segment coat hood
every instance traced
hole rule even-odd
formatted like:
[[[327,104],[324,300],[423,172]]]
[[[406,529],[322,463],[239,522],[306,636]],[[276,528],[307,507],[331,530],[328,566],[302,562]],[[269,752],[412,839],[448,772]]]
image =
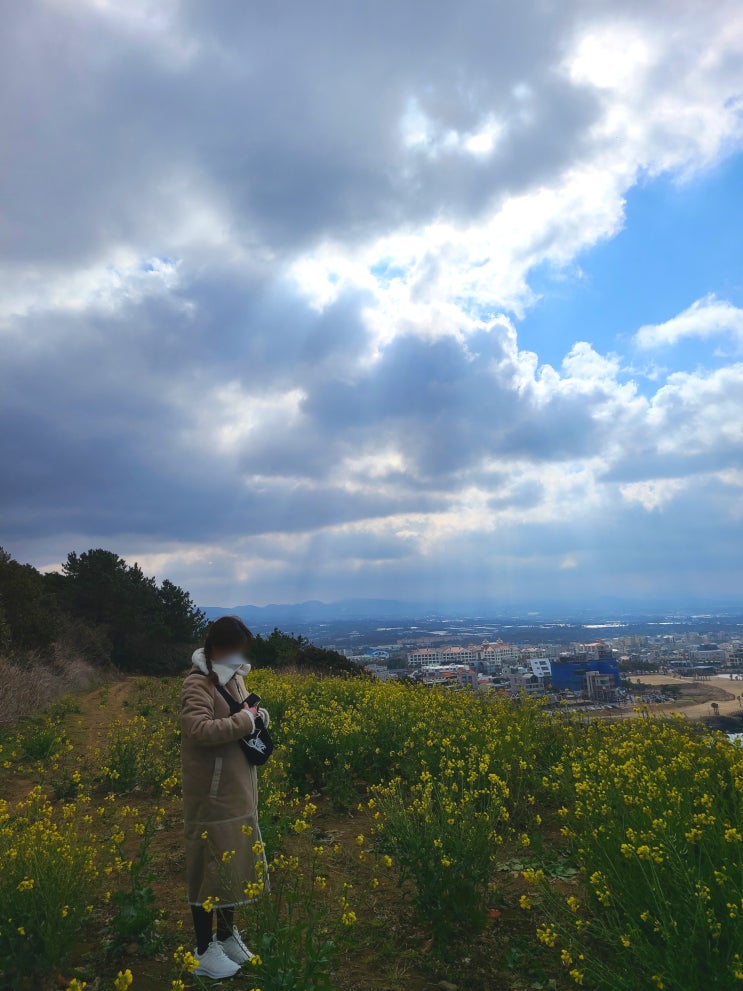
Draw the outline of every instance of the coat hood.
[[[212,669],[217,675],[221,685],[225,685],[237,673],[244,675],[248,674],[251,670],[251,666],[249,662],[241,658],[240,663],[236,663],[231,659],[227,659],[228,663],[220,662],[212,662]],[[208,674],[208,670],[204,648],[199,648],[193,652],[191,660],[193,665],[197,667],[203,674]]]

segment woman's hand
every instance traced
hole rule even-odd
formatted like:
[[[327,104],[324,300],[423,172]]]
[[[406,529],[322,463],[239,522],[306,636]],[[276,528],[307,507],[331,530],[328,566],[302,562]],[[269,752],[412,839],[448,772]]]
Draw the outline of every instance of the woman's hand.
[[[244,708],[249,712],[250,712],[254,719],[258,716],[258,706],[257,702],[254,706],[250,706],[245,705]]]

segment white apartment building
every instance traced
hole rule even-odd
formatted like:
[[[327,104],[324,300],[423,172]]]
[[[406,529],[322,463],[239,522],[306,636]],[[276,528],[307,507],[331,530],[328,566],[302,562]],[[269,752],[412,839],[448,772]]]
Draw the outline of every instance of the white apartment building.
[[[435,648],[424,648],[409,652],[408,657],[408,664],[412,667],[426,668],[456,664],[474,665],[477,661],[479,656],[479,648],[448,646],[443,646]]]
[[[465,647],[444,645],[428,648],[421,648],[408,653],[408,664],[412,667],[424,668],[441,665],[460,664],[474,665],[480,662],[487,673],[497,673],[505,665],[518,664],[521,651],[512,644],[497,642]]]
[[[512,644],[499,642],[497,643],[486,643],[482,645],[479,654],[479,659],[486,674],[498,674],[506,667],[516,665],[520,662],[521,650]]]
[[[532,674],[538,678],[542,679],[542,682],[551,677],[551,664],[549,659],[545,657],[537,657],[529,659],[529,665]]]
[[[696,665],[708,664],[717,664],[724,663],[728,657],[728,652],[722,645],[710,643],[705,643],[692,646],[685,651],[685,656]]]
[[[502,662],[516,663],[520,659],[521,651],[518,647],[512,644],[500,642],[494,643],[484,643],[480,649],[481,659],[496,659]]]

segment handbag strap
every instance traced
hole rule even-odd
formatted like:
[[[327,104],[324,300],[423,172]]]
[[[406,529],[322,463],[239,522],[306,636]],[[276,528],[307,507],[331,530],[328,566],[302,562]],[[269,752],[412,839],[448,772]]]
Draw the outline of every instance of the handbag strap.
[[[228,692],[224,686],[218,684],[217,689],[228,704],[231,714],[234,714],[242,710],[243,704],[239,702]]]
[[[216,686],[220,693],[226,700],[230,708],[232,715],[242,710],[243,705],[235,700],[233,696],[221,685]],[[253,717],[254,730],[247,736],[252,736],[256,731],[265,729],[263,721],[261,716],[257,715]]]
[[[220,693],[226,700],[230,708],[232,715],[242,710],[243,704],[237,701],[222,685],[217,685],[218,689]],[[253,718],[254,729],[253,734],[258,730],[264,730],[265,726],[262,717],[256,714]]]

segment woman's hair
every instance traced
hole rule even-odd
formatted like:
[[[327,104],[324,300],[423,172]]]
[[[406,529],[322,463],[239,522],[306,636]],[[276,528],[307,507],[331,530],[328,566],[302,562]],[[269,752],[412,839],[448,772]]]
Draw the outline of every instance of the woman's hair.
[[[253,638],[252,634],[248,628],[238,616],[223,616],[211,623],[208,628],[205,641],[204,650],[207,667],[210,673],[210,678],[214,684],[218,684],[218,676],[212,671],[212,653],[214,648],[233,648],[240,651],[250,644]]]

